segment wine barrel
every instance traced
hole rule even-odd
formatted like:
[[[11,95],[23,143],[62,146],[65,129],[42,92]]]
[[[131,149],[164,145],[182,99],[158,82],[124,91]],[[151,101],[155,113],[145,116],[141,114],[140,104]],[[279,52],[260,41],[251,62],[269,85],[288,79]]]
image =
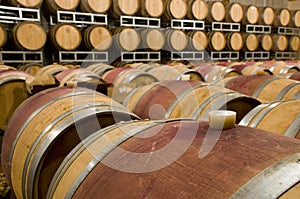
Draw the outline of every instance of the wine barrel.
[[[17,69],[11,66],[4,65],[3,63],[0,63],[0,71],[7,70],[15,70]]]
[[[242,5],[239,3],[230,3],[226,5],[226,11],[225,20],[229,22],[239,23],[243,20],[244,16],[244,11]]]
[[[244,17],[243,24],[251,24],[253,25],[258,23],[260,18],[260,11],[258,7],[254,5],[249,5],[244,7],[244,13],[245,13]]]
[[[112,0],[112,6],[111,11],[110,13],[112,17],[116,19],[120,18],[121,15],[134,15],[139,11],[140,7],[140,1],[138,0]]]
[[[44,0],[45,3],[43,4],[45,5],[44,9],[45,13],[52,14],[52,15],[56,15],[56,13],[58,10],[73,11],[77,8],[80,2],[80,0],[67,0],[69,1],[63,0]]]
[[[188,9],[187,2],[184,0],[165,0],[164,2],[165,7],[165,11],[163,15],[162,16],[163,20],[167,21],[171,21],[171,19],[182,19],[187,15]]]
[[[95,91],[83,88],[69,88],[59,87],[52,89],[47,89],[33,96],[24,102],[16,111],[11,119],[7,129],[7,135],[3,137],[2,160],[2,164],[6,177],[8,178],[17,198],[45,198],[52,177],[60,164],[70,151],[86,137],[90,135],[100,128],[104,128],[117,122],[139,118],[131,113],[121,105],[114,101],[110,98]]]
[[[273,44],[273,49],[271,50],[276,51],[284,51],[288,48],[289,42],[287,36],[283,35],[276,35],[278,34],[272,36],[274,45]]]
[[[291,76],[288,78],[298,81],[300,81],[300,72],[295,72],[297,73],[291,73]]]
[[[187,15],[186,15],[188,19],[205,20],[205,19],[208,15],[209,10],[208,5],[205,0],[188,0],[187,3],[188,7],[187,5],[188,10],[187,11]]]
[[[58,82],[60,82],[60,86],[64,86],[65,85],[69,82],[91,82],[98,83],[100,79],[100,76],[99,76],[93,72],[87,69],[81,68],[77,69],[71,69],[65,70],[56,75],[55,77]]]
[[[289,79],[284,78],[280,78],[268,75],[250,75],[248,76],[238,76],[224,81],[228,81],[224,83],[225,87],[240,93],[256,98],[262,102],[269,102],[281,100],[285,100],[292,99],[296,98],[297,92],[299,92],[300,86],[300,82]]]
[[[207,33],[208,36],[210,41],[208,45],[208,50],[213,51],[221,51],[225,49],[226,45],[226,38],[224,33],[222,32],[211,32]]]
[[[102,26],[94,25],[96,26],[91,26],[84,30],[83,33],[83,40],[86,48],[90,50],[97,49],[95,50],[103,51],[108,49],[112,44],[112,35],[109,29],[103,26]]]
[[[20,22],[13,27],[12,32],[12,38],[15,45],[18,49],[23,50],[38,50],[44,47],[45,44],[47,39],[47,35],[45,29],[39,24],[35,22]]]
[[[147,63],[133,63],[135,64],[130,64],[130,67],[138,69],[142,71],[147,72],[153,68],[153,66]]]
[[[147,121],[128,122],[98,131],[97,136],[89,136],[84,144],[76,146],[57,171],[49,189],[48,198],[90,198],[103,195],[107,198],[130,198],[134,199],[146,197],[159,198],[163,196],[171,198],[266,198],[271,194],[275,198],[286,195],[293,191],[299,191],[299,178],[295,177],[299,172],[299,140],[252,128],[240,126],[224,131],[220,131],[212,130],[207,122],[191,121],[176,121],[172,120],[163,122]],[[205,151],[205,147],[213,142],[213,146]],[[210,132],[218,138],[208,136]],[[126,132],[135,132],[128,136]],[[108,136],[111,142],[106,141]],[[214,138],[219,141],[214,142]]]
[[[260,35],[258,36],[259,40],[260,48],[264,51],[271,51],[273,47],[273,43],[274,44],[272,36],[268,34],[263,34],[265,35]]]
[[[300,10],[295,10],[297,11],[292,11],[291,14],[291,25],[294,27],[300,27]]]
[[[223,2],[219,1],[211,1],[213,2],[208,2],[207,1],[209,10],[206,20],[211,23],[212,22],[217,21],[215,22],[220,22],[224,20],[226,16],[226,8]]]
[[[239,71],[244,75],[251,75],[260,74],[269,75],[273,75],[273,73],[268,69],[254,64],[252,65],[238,65],[231,67]]]
[[[258,106],[248,113],[239,124],[245,126],[262,129],[267,131],[285,135],[291,137],[300,139],[300,129],[299,127],[300,119],[299,115],[300,111],[300,100],[288,100],[286,101],[282,101],[263,104]]]
[[[8,0],[6,1],[10,4],[9,5],[18,7],[20,6],[28,8],[37,8],[41,7],[41,6],[43,2],[43,0]]]
[[[140,1],[141,6],[140,11],[139,11],[142,16],[147,17],[159,17],[164,13],[165,9],[164,4],[164,0],[144,0]]]
[[[4,26],[0,24],[0,48],[4,47],[6,45],[7,41],[7,32]]]
[[[273,25],[275,18],[275,11],[272,7],[266,6],[267,7],[262,7],[258,10],[260,10],[261,17],[260,15],[259,21],[259,24],[266,25]]]
[[[244,46],[244,50],[247,51],[253,51],[257,50],[259,46],[259,42],[258,38],[256,34],[243,34]]]
[[[251,110],[261,103],[257,100],[224,88],[220,86],[212,85],[208,85],[196,80],[191,80],[189,81],[169,81],[161,82],[145,86],[137,89],[128,95],[123,104],[123,105],[143,119],[148,119],[155,120],[177,118],[193,119],[208,120],[208,112],[214,110],[231,110],[237,112],[237,121],[239,121]]]
[[[133,51],[137,49],[138,48],[141,41],[141,39],[138,32],[135,29],[131,28],[123,27],[119,27],[121,28],[118,28],[113,31],[115,46],[119,49],[126,51]]]
[[[52,26],[49,32],[50,38],[51,43],[53,47],[57,50],[62,50],[60,49],[67,50],[74,50],[79,47],[80,44],[82,40],[82,35],[80,31],[76,26],[72,24],[61,23],[54,26]]]
[[[300,48],[300,37],[298,36],[292,36],[290,37],[289,38],[289,42],[288,49],[292,51],[296,51],[295,52],[299,50]]]
[[[187,35],[184,31],[180,30],[167,30],[165,34],[166,36],[166,50],[171,51],[182,51],[187,48],[188,44],[188,40],[189,40]]]
[[[5,130],[6,130],[7,125],[12,115],[16,109],[23,101],[29,97],[29,95],[26,88],[25,82],[27,79],[34,78],[31,75],[22,71],[12,70],[2,70],[4,71],[0,71],[0,108],[1,112],[0,117],[0,130],[4,131]]]
[[[197,30],[193,30],[195,31],[189,31],[187,34],[187,35],[189,38],[189,48],[193,50],[201,51],[206,49],[208,45],[209,41],[207,34],[203,31]]]
[[[266,66],[262,65],[262,67],[264,67],[268,69],[275,75],[279,75],[289,73],[294,73],[299,71],[300,69],[297,67],[292,65],[288,65],[283,62],[277,62],[279,63],[274,63],[274,65],[270,65]]]
[[[227,33],[225,34],[226,40],[227,41],[226,44],[227,49],[233,51],[238,51],[242,49],[244,45],[243,37],[241,33],[237,32],[233,32],[231,33]]]
[[[99,76],[102,77],[103,74],[108,71],[114,69],[114,67],[113,66],[102,63],[95,63],[97,64],[92,64],[86,67],[86,69],[90,70]]]
[[[275,27],[284,26],[288,26],[291,22],[291,13],[289,9],[284,8],[282,9],[277,9],[275,12],[275,16],[274,25]]]
[[[44,67],[40,64],[32,63],[25,63],[27,64],[22,64],[18,66],[18,70],[21,70],[26,72],[34,76],[35,76],[38,71]]]
[[[145,49],[150,49],[156,51],[157,51],[163,48],[165,44],[165,40],[166,41],[164,33],[159,29],[146,29],[142,30],[140,34],[141,34],[142,42],[142,47]]]
[[[234,69],[220,66],[207,64],[208,65],[196,67],[198,68],[195,69],[204,77],[206,83],[207,82],[213,82],[218,81],[225,78],[237,76],[242,75],[242,73]]]
[[[112,3],[112,0],[103,0],[99,1],[91,0],[81,0],[80,3],[80,10],[84,12],[91,13],[104,13],[108,12],[111,7]]]
[[[49,65],[48,65],[42,68],[37,72],[35,76],[45,76],[49,75],[54,77],[57,74],[63,71],[68,69],[68,68],[56,63],[53,64]]]
[[[147,71],[149,73],[157,78],[161,82],[169,80],[186,80],[184,79],[193,80],[204,81],[204,79],[199,72],[196,71],[192,69],[188,69],[187,67],[177,66],[173,66],[162,65],[154,67],[153,68]]]

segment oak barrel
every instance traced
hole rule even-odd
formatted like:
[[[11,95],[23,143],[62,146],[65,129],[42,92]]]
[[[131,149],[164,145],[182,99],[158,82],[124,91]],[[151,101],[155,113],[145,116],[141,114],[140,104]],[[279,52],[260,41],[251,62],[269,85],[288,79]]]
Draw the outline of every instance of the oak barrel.
[[[259,8],[260,12],[259,24],[266,25],[273,25],[275,18],[275,11],[272,7],[266,6],[267,7],[263,7]]]
[[[295,35],[290,37],[289,38],[289,42],[288,49],[292,51],[296,51],[295,52],[299,50],[300,48],[300,37]]]
[[[177,118],[208,120],[208,112],[214,110],[232,110],[237,112],[237,121],[240,121],[243,117],[247,113],[261,103],[253,98],[243,95],[220,86],[212,85],[208,85],[196,80],[191,80],[189,81],[169,81],[161,82],[145,86],[135,90],[127,96],[123,104],[130,110],[135,113],[140,117],[144,119],[150,119],[155,120]]]
[[[45,66],[38,71],[35,76],[47,76],[49,75],[54,77],[57,74],[63,71],[68,69],[68,68],[59,64],[55,63]]]
[[[232,51],[238,51],[242,49],[244,45],[244,42],[242,34],[238,32],[234,32],[230,33],[226,33],[225,35],[226,39],[226,45],[227,49],[231,50]]]
[[[206,33],[206,32],[199,30],[188,31],[187,35],[189,38],[189,47],[190,49],[199,51],[204,50],[207,48],[209,41],[208,37]]]
[[[273,47],[274,42],[272,36],[268,34],[263,34],[265,35],[259,35],[258,37],[260,46],[260,50],[261,49],[264,51],[271,51]]]
[[[291,13],[289,9],[283,8],[284,9],[279,9],[275,10],[275,16],[274,25],[275,27],[284,26],[288,26],[291,22]]]
[[[13,26],[12,33],[12,38],[15,45],[18,49],[23,50],[23,49],[28,50],[38,50],[44,47],[45,44],[47,39],[47,35],[45,29],[39,24],[35,22],[21,22]]]
[[[112,44],[112,35],[110,31],[107,27],[95,25],[96,26],[91,26],[85,29],[82,34],[83,34],[83,40],[86,48],[90,50],[91,50],[95,49],[101,51],[107,50]]]
[[[251,75],[247,76],[239,76],[231,78],[232,79],[225,80],[224,84],[226,88],[230,89],[243,94],[256,98],[262,102],[269,102],[281,100],[285,100],[297,98],[297,92],[299,92],[300,86],[300,82],[291,79],[281,78],[269,75]]]
[[[41,6],[43,2],[43,0],[7,0],[8,3],[13,6],[18,6],[16,7],[20,6],[28,8],[37,8],[41,7]]]
[[[288,78],[295,80],[300,81],[300,72],[295,72],[297,73],[291,74],[292,75]]]
[[[44,67],[40,64],[32,63],[25,63],[27,64],[22,64],[18,66],[18,70],[21,70],[26,72],[34,76],[35,76],[38,71],[42,68]]]
[[[292,11],[291,14],[291,25],[294,27],[300,27],[300,10],[295,10],[297,11]]]
[[[238,65],[231,67],[239,71],[244,75],[253,75],[258,74],[273,75],[273,73],[268,69],[255,64],[251,64],[253,65]]]
[[[156,51],[157,51],[163,48],[165,44],[165,40],[166,41],[164,33],[159,29],[145,29],[140,32],[140,33],[142,40],[142,47],[145,49],[150,49]]]
[[[79,47],[80,44],[82,40],[82,35],[79,29],[79,28],[72,24],[61,23],[54,26],[52,26],[49,32],[50,40],[53,47],[57,50],[74,50]]]
[[[208,22],[212,22],[217,21],[215,22],[220,22],[224,20],[226,15],[226,8],[223,2],[219,1],[209,1],[211,2],[206,2],[208,3],[209,11],[206,19]]]
[[[187,2],[184,0],[164,0],[165,10],[164,14],[162,15],[162,19],[164,19],[166,21],[171,21],[171,19],[182,19],[187,15],[188,9]]]
[[[7,32],[5,28],[1,23],[0,25],[0,48],[4,47],[6,45],[7,41]]]
[[[11,66],[5,65],[2,63],[0,63],[0,71],[7,70],[15,70],[17,69]]]
[[[137,49],[139,47],[141,40],[139,33],[134,28],[126,27],[119,27],[113,31],[113,37],[115,45],[117,48],[122,50],[129,51],[133,51]]]
[[[147,17],[159,17],[164,13],[165,9],[164,0],[141,0],[140,3],[141,4],[140,11],[139,11],[142,16]]]
[[[94,63],[96,64],[92,64],[86,67],[86,69],[90,70],[101,77],[102,77],[103,74],[108,71],[114,69],[114,67],[110,65],[102,63]]]
[[[83,145],[78,145],[63,162],[52,181],[48,194],[48,198],[91,198],[103,195],[107,198],[129,198],[136,199],[145,197],[150,198],[201,198],[266,198],[271,194],[275,199],[292,191],[299,191],[299,180],[298,176],[299,170],[299,140],[294,139],[257,129],[240,126],[224,131],[219,132],[210,128],[208,122],[190,121],[172,121],[163,122],[147,121],[141,121],[125,123],[100,130],[95,136],[89,136]],[[130,135],[125,134],[132,131]]]
[[[85,82],[98,83],[100,80],[100,76],[99,76],[93,72],[87,69],[81,68],[77,68],[79,69],[73,68],[75,69],[71,69],[65,70],[55,75],[56,81],[57,79],[59,83],[60,81],[60,86],[68,85],[66,84],[69,82]]]
[[[300,139],[300,126],[299,128],[300,119],[299,115],[300,111],[300,100],[289,100],[285,101],[281,101],[263,104],[259,105],[247,114],[239,124],[250,127],[257,128],[271,132],[285,135],[291,137]]]
[[[284,62],[276,61],[276,62],[269,64],[262,64],[261,66],[268,69],[275,75],[279,75],[289,73],[294,73],[299,71],[300,70],[297,66],[291,65],[289,65]]]
[[[288,48],[289,44],[289,40],[288,40],[287,36],[283,35],[276,35],[278,34],[272,36],[274,45],[273,44],[273,49],[271,50],[276,51],[284,51]]]
[[[112,0],[112,6],[111,11],[110,13],[112,17],[117,19],[120,18],[121,15],[134,15],[139,11],[140,7],[140,1],[138,0]]]
[[[259,46],[259,42],[258,38],[256,34],[243,34],[244,46],[245,51],[253,51],[257,50]]]
[[[249,6],[244,6],[244,18],[243,23],[246,24],[251,24],[253,25],[258,23],[260,18],[260,11],[258,7],[254,5],[247,5]]]
[[[2,70],[4,71],[0,71],[0,108],[1,112],[0,117],[0,130],[4,131],[5,130],[6,130],[7,125],[12,115],[16,109],[23,101],[29,97],[29,95],[26,88],[25,82],[28,78],[29,79],[34,77],[29,74],[24,72],[25,71],[11,70]]]
[[[225,17],[226,21],[230,22],[239,23],[244,19],[244,13],[243,6],[239,3],[230,3],[226,5],[226,13]]]
[[[77,8],[80,2],[80,0],[67,0],[69,1],[63,0],[44,0],[44,12],[47,13],[55,15],[58,10],[73,11]]]
[[[222,32],[208,32],[207,34],[209,38],[210,41],[208,45],[208,50],[213,51],[221,51],[225,49],[226,45],[226,38],[224,33]]]
[[[104,13],[108,12],[111,7],[112,3],[112,0],[97,0],[99,1],[91,0],[80,0],[80,10],[84,12],[93,13]]]
[[[209,10],[207,2],[203,0],[188,0],[187,3],[188,7],[187,5],[188,10],[187,11],[187,15],[186,15],[188,19],[205,20],[205,19],[208,15]]]
[[[95,91],[83,88],[71,88],[59,87],[52,89],[48,89],[36,94],[25,101],[15,112],[6,131],[8,133],[3,137],[2,153],[2,165],[6,176],[17,198],[45,198],[52,177],[62,161],[75,146],[81,142],[84,138],[93,133],[100,128],[104,128],[117,122],[139,118],[131,113],[120,104],[114,101],[110,98]]]
[[[166,38],[166,50],[171,51],[182,51],[188,47],[188,40],[189,40],[187,35],[184,31],[180,30],[167,30],[165,34]]]

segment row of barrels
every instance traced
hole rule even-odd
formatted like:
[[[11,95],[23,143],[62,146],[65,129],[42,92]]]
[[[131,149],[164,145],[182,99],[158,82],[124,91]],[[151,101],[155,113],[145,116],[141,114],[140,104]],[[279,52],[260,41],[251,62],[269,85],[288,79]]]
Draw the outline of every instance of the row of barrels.
[[[147,81],[145,85],[127,93],[128,97],[122,105],[110,98],[92,90],[84,88],[59,87],[45,90],[26,99],[14,112],[5,131],[2,148],[2,168],[16,198],[73,198],[92,197],[102,194],[109,198],[123,197],[140,198],[145,196],[158,197],[162,194],[194,198],[205,197],[243,198],[247,196],[263,197],[270,194],[277,197],[297,197],[299,193],[299,179],[292,176],[300,171],[298,166],[300,147],[300,141],[286,136],[299,138],[299,129],[297,117],[299,113],[300,100],[275,101],[271,99],[265,104],[261,104],[261,97],[256,98],[228,89],[235,87],[248,92],[259,90],[263,96],[274,95],[274,88],[280,93],[283,89],[278,85],[288,85],[283,79],[269,80],[270,75],[254,75],[250,76],[240,76],[224,79],[225,88],[217,84],[206,84],[199,80],[177,81]],[[63,81],[82,81],[81,75],[92,78],[97,76],[116,85],[121,82],[125,84],[139,77],[135,72],[137,68],[148,68],[140,64],[132,65],[133,69],[116,68],[103,64],[93,65],[81,69],[58,65],[52,65],[41,68],[35,77],[50,74]],[[218,139],[214,137],[218,131],[210,128],[208,123],[204,121],[208,119],[208,112],[217,109],[235,110],[238,114],[237,122],[241,124],[247,121],[253,128],[256,124],[263,129],[268,127],[270,132],[238,125],[232,129],[220,130]],[[265,183],[273,187],[282,182],[290,182],[279,188],[258,192]],[[291,175],[279,175],[281,171],[287,173],[286,168],[279,165],[293,164]],[[290,91],[299,93],[299,82],[294,81]],[[6,67],[4,74],[20,72]],[[219,140],[207,151],[207,140],[211,145],[213,140]],[[279,173],[270,180],[266,172]],[[177,67],[184,64],[169,64],[169,69]],[[123,151],[131,152],[140,156],[131,156]],[[138,186],[132,188],[131,183],[136,182]],[[286,134],[287,136],[275,135],[274,128],[278,134]],[[224,178],[224,168],[229,175]],[[192,192],[189,181],[194,183]],[[207,190],[207,183],[214,182]],[[174,193],[173,185],[179,191]],[[162,154],[154,155],[162,149]],[[86,70],[95,71],[93,75]],[[161,65],[152,66],[153,70]],[[141,77],[137,82],[144,81]],[[217,160],[218,168],[214,167]],[[177,143],[172,146],[172,140]],[[174,170],[181,171],[174,174]],[[226,189],[219,189],[225,185]],[[255,181],[255,186],[250,183]],[[153,186],[150,191],[148,186]],[[7,93],[13,92],[7,89]]]
[[[247,6],[243,6],[238,3],[224,3],[221,1],[215,1],[207,2],[203,0],[141,0],[106,0],[101,2],[85,0],[71,0],[67,3],[62,0],[44,0],[44,10],[48,13],[53,14],[58,10],[76,10],[77,6],[82,11],[87,12],[104,13],[109,12],[111,17],[115,18],[119,18],[120,15],[141,15],[147,17],[161,17],[167,21],[171,20],[172,18],[179,19],[187,18],[190,19],[213,21],[226,21],[239,23],[242,22],[252,24],[257,24],[281,26],[289,26],[300,27],[300,22],[299,17],[300,11],[294,11],[292,12],[288,9],[274,9],[271,7],[257,7],[253,5]],[[32,0],[28,1],[20,0],[7,0],[10,4],[15,6],[36,7],[41,7],[43,0]]]
[[[186,49],[197,50],[221,51],[226,50],[241,51],[239,50],[252,51],[259,49],[265,51],[298,51],[300,47],[300,41],[299,36],[272,35],[266,34],[262,35],[250,34],[243,34],[238,32],[228,33],[218,32],[190,31],[174,30],[168,29],[164,30],[158,29],[135,29],[127,27],[121,27],[111,30],[104,26],[91,26],[81,30],[75,25],[62,23],[51,27],[48,34],[49,41],[56,50],[75,50],[81,46],[85,49],[91,50],[95,49],[104,51],[109,49],[114,43],[118,50],[132,51],[139,49],[143,49],[177,51],[181,51]],[[47,34],[45,30],[40,24],[33,22],[22,22],[15,25],[11,32],[11,38],[13,42],[18,49],[35,50],[39,50],[45,46],[47,39]],[[0,47],[4,47],[7,42],[8,35],[4,27],[0,25]]]

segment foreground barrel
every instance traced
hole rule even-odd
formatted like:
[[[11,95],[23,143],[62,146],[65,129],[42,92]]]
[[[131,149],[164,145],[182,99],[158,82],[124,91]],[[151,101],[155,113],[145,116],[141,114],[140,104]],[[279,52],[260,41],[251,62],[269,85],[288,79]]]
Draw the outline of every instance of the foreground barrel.
[[[85,12],[98,13],[106,13],[110,8],[112,4],[112,0],[103,0],[99,1],[89,0],[81,0],[80,3],[80,7],[81,11]]]
[[[35,76],[47,76],[49,75],[54,77],[57,74],[63,71],[68,69],[68,68],[59,64],[55,63],[48,65],[42,68],[37,72]]]
[[[268,75],[251,75],[247,76],[242,76],[234,77],[228,80],[226,80],[225,85],[226,88],[233,90],[258,99],[263,102],[268,102],[282,100],[292,99],[296,98],[300,88],[300,82],[289,79],[281,78],[276,77]]]
[[[10,5],[15,6],[21,6],[29,8],[39,8],[42,4],[43,0],[9,0],[7,1]]]
[[[68,24],[62,23],[51,27],[50,31],[49,31],[51,43],[56,50],[62,50],[60,49],[67,50],[75,50],[80,44],[82,40],[82,36],[80,31],[75,25],[71,24]]]
[[[218,81],[222,79],[237,76],[242,75],[242,73],[234,69],[220,66],[216,65],[211,65],[207,64],[207,65],[197,67],[196,70],[204,77],[206,82],[211,82]]]
[[[86,69],[87,69],[93,72],[101,77],[102,77],[103,74],[108,71],[114,69],[114,67],[113,66],[102,63],[95,63],[97,64],[92,64],[86,67]]]
[[[91,71],[86,69],[80,68],[82,69],[71,69],[65,70],[56,75],[55,78],[59,81],[61,86],[62,86],[69,82],[89,82],[98,83],[100,79],[100,78],[98,75]]]
[[[232,67],[234,69],[239,71],[244,75],[253,75],[258,74],[273,75],[273,74],[269,69],[256,65],[257,64],[247,65],[242,64],[240,65],[236,65]]]
[[[95,25],[97,26],[91,26],[86,29],[85,30],[83,33],[83,40],[86,48],[90,50],[97,49],[95,50],[103,51],[108,49],[112,44],[112,35],[109,29],[105,27]]]
[[[45,30],[40,24],[33,22],[22,22],[15,25],[12,30],[12,35],[13,41],[16,47],[22,50],[24,49],[29,50],[38,50],[44,47],[45,43],[46,43],[47,35]]]
[[[33,63],[28,63],[26,64],[22,64],[18,66],[18,70],[21,70],[26,72],[34,76],[35,76],[37,72],[41,69],[42,69],[43,66],[39,64]]]
[[[291,137],[294,137],[300,139],[300,126],[299,128],[300,120],[299,114],[300,112],[300,100],[289,100],[287,101],[282,101],[263,104],[255,108],[247,114],[239,124],[250,127],[257,128],[271,132],[273,132]]]
[[[1,112],[0,117],[0,130],[4,131],[12,115],[16,109],[23,101],[29,97],[25,84],[26,79],[34,78],[31,75],[22,71],[10,70],[5,70],[0,72],[0,108]]]
[[[52,89],[45,90],[33,96],[24,102],[13,115],[3,140],[2,157],[2,164],[4,171],[17,198],[44,198],[53,175],[62,161],[73,148],[83,139],[97,130],[113,124],[117,122],[130,120],[137,117],[133,114],[129,112],[122,106],[108,97],[91,90],[82,88],[67,88],[61,87]]]
[[[219,132],[211,129],[206,122],[188,121],[169,121],[163,122],[139,121],[117,125],[98,131],[97,136],[91,136],[83,143],[77,146],[63,162],[57,171],[48,191],[47,198],[93,198],[97,196],[105,196],[105,198],[142,198],[146,196],[150,198],[161,198],[162,195],[168,198],[266,198],[270,195],[277,197],[288,194],[289,190],[299,192],[299,175],[300,171],[299,158],[300,142],[298,140],[256,129],[240,126],[221,132],[219,137],[210,137],[211,133],[215,136]],[[211,148],[206,149],[208,144],[212,144]]]
[[[208,111],[215,110],[223,109],[237,111],[237,121],[241,120],[243,116],[255,107],[261,103],[256,100],[251,98],[221,87],[222,86],[207,85],[199,81],[192,80],[190,81],[170,81],[162,82],[146,86],[135,90],[129,94],[123,104],[140,117],[144,119],[152,119],[156,120],[174,118],[182,118],[208,120]]]

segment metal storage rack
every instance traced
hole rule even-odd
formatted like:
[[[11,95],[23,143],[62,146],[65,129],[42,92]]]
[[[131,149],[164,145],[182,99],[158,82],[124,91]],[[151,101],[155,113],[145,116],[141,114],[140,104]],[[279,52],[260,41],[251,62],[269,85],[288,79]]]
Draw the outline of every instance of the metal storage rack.
[[[233,51],[225,51],[217,52],[213,51],[215,52],[211,52],[211,60],[238,60],[239,58],[239,52]]]
[[[159,52],[146,52],[142,51],[144,52],[121,52],[121,61],[128,62],[144,61],[148,62],[149,61],[160,61],[161,59],[161,53]]]
[[[284,59],[288,60],[293,59],[297,59],[297,52],[275,52],[275,59],[282,60]]]
[[[245,54],[244,55],[246,60],[268,60],[270,57],[270,52],[266,51],[255,51],[253,52],[245,52]]]
[[[272,30],[272,27],[271,26],[261,25],[255,25],[247,24],[246,27],[246,32],[249,33],[264,34],[270,34]]]
[[[44,59],[43,58],[43,51],[0,51],[0,58],[1,62],[6,63],[43,63]]]
[[[3,23],[15,23],[18,21],[26,21],[39,22],[41,21],[40,10],[38,9],[24,8],[16,7],[4,6],[0,6],[0,22]]]
[[[171,28],[174,29],[191,30],[204,30],[205,28],[205,23],[204,21],[190,20],[184,20],[172,19],[171,22]]]
[[[62,62],[108,62],[108,52],[101,52],[93,51],[89,52],[83,51],[59,51],[59,61]]]
[[[160,28],[161,26],[161,20],[158,18],[148,18],[144,17],[128,16],[120,16],[120,26],[127,27],[134,27],[151,28]]]
[[[184,51],[180,52],[171,52],[171,60],[177,60],[177,61],[181,60],[198,61],[204,60],[205,55],[203,51]]]
[[[278,30],[278,34],[289,35],[299,35],[300,37],[300,28],[283,27],[279,27]]]
[[[215,31],[226,31],[235,32],[239,32],[241,27],[240,24],[241,23],[235,23],[219,22],[213,22],[212,25],[212,30]]]

